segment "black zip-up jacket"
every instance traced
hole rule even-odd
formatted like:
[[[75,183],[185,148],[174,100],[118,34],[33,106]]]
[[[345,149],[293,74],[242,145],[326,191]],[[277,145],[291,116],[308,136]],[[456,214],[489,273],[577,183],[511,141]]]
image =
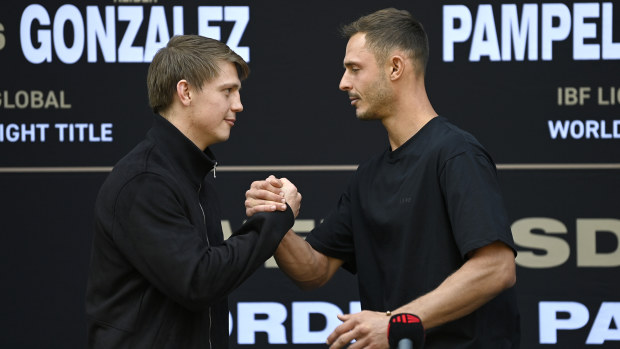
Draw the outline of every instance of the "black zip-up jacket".
[[[88,347],[93,348],[201,348],[222,349],[228,347],[228,312],[227,295],[237,287],[273,254],[279,243],[294,221],[292,211],[256,214],[227,240],[223,240],[219,207],[209,173],[216,163],[210,150],[203,152],[170,123],[159,115],[145,139],[116,165],[100,189],[95,206],[95,227],[89,277],[86,296],[86,312],[88,320]]]

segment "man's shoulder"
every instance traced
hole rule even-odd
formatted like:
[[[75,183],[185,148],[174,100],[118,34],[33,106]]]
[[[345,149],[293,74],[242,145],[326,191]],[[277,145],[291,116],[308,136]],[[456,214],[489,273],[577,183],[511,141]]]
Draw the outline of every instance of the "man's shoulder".
[[[144,140],[139,143],[116,163],[113,168],[111,175],[116,175],[132,173],[138,173],[144,171],[155,147],[153,143],[147,140]]]
[[[484,147],[473,134],[457,126],[444,118],[441,118],[436,126],[432,142],[432,148],[441,156],[449,158],[465,152],[471,152],[475,153],[486,154],[487,152]]]
[[[118,191],[138,177],[145,176],[156,176],[154,177],[166,176],[170,171],[166,170],[165,157],[158,154],[156,145],[148,140],[144,140],[134,147],[133,149],[117,162],[103,184],[103,187],[113,191]]]
[[[450,121],[446,118],[442,117],[437,117],[437,121],[434,125],[433,139],[439,144],[466,143],[473,142],[477,142],[476,138],[469,132],[456,125]]]

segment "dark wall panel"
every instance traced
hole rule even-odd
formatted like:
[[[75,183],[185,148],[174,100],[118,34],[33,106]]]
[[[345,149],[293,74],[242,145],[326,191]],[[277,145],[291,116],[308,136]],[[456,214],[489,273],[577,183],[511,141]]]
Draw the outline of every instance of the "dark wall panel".
[[[225,41],[248,59],[252,72],[242,89],[243,112],[239,114],[230,141],[213,147],[220,163],[216,181],[224,216],[224,230],[236,229],[244,220],[244,194],[252,181],[273,174],[291,178],[305,197],[296,229],[302,235],[320,222],[334,205],[356,165],[387,147],[386,133],[379,123],[357,121],[345,93],[338,90],[346,41],[337,35],[339,26],[387,5],[378,1],[192,1],[122,0],[71,2],[49,0],[40,2],[3,2],[0,7],[0,266],[2,302],[0,348],[68,348],[85,346],[84,294],[92,234],[93,203],[99,187],[111,167],[144,136],[152,121],[147,99],[145,79],[151,54],[175,32],[210,35]],[[519,305],[522,313],[523,348],[614,348],[620,344],[620,280],[620,217],[618,210],[620,167],[620,6],[613,2],[558,2],[396,1],[388,5],[409,10],[424,23],[431,43],[426,82],[431,101],[438,112],[477,137],[494,157],[517,247]],[[322,348],[325,337],[337,323],[333,314],[358,310],[356,277],[342,270],[323,288],[309,292],[300,291],[270,261],[231,295],[231,347]],[[116,36],[92,40],[91,32],[96,29]],[[204,20],[221,15],[224,20]]]

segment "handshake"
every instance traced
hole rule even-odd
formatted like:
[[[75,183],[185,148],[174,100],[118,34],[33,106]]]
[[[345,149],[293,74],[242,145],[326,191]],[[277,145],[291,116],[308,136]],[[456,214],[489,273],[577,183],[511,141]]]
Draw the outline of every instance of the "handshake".
[[[302,196],[298,191],[295,185],[286,178],[279,179],[271,174],[266,180],[254,181],[251,185],[250,189],[246,191],[246,201],[245,199],[246,215],[249,217],[259,212],[285,211],[287,203],[291,208],[295,218],[298,216],[300,208]]]

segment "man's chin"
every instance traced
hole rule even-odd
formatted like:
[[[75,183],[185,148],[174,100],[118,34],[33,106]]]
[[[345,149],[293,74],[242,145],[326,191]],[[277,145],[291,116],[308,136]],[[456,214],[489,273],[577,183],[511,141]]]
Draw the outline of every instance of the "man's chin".
[[[212,144],[222,143],[228,141],[230,137],[230,133],[225,135],[220,135],[216,141]]]
[[[377,119],[374,114],[372,114],[364,112],[356,112],[356,116],[358,120],[373,120]]]

